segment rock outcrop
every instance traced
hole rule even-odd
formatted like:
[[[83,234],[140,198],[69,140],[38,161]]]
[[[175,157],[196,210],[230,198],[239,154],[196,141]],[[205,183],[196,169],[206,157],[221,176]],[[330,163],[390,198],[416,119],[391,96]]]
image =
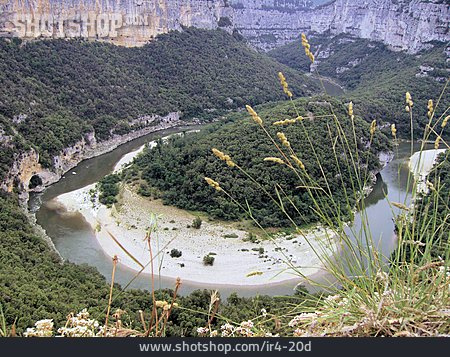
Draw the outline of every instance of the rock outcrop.
[[[41,191],[46,187],[56,182],[67,172],[76,166],[82,161],[105,153],[113,150],[120,145],[137,138],[157,131],[181,125],[180,114],[173,112],[164,117],[152,116],[151,125],[135,130],[128,134],[122,135],[114,135],[112,138],[105,141],[97,141],[94,132],[87,133],[82,139],[73,145],[66,148],[53,158],[52,168],[44,168],[39,162],[39,154],[33,149],[21,154],[15,161],[9,172],[5,181],[0,184],[0,188],[7,191],[12,191],[15,186],[19,187],[20,191]],[[33,182],[33,176],[36,180],[30,187],[30,182]]]
[[[310,1],[300,0],[101,0],[0,0],[0,35],[9,37],[34,38],[59,38],[82,37],[127,46],[140,46],[152,40],[156,35],[190,26],[208,29],[214,29],[221,27],[230,31],[237,30],[243,35],[256,47],[267,50],[297,38],[301,32],[329,32],[333,34],[346,33],[354,36],[383,42],[395,50],[407,50],[414,53],[428,45],[433,41],[449,42],[450,5],[444,0],[335,0],[326,5],[313,7]]]

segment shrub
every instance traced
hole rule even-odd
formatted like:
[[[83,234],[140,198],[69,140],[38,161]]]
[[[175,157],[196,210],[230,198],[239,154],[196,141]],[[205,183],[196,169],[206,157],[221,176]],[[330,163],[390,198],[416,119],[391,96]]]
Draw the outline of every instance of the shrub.
[[[203,259],[203,262],[205,266],[213,266],[215,259],[216,258],[210,255],[205,255]]]
[[[172,249],[170,253],[170,256],[173,258],[178,258],[182,256],[182,251],[176,249]]]
[[[200,229],[202,224],[202,221],[200,217],[197,217],[193,220],[192,227],[196,229]]]

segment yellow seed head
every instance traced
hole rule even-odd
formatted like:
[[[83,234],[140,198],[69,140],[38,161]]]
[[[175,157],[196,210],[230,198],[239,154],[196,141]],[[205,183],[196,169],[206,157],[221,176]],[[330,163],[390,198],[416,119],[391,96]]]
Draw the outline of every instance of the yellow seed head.
[[[448,116],[446,116],[442,123],[442,125],[441,125],[443,129],[445,126],[446,126],[450,117],[450,115]]]
[[[218,191],[222,191],[222,188],[221,188],[219,183],[210,178],[206,177],[204,178],[205,180],[208,184],[210,186],[216,190]]]
[[[353,107],[353,102],[350,102],[348,106],[348,115],[352,118],[354,116]]]
[[[286,79],[283,73],[281,72],[279,72],[278,75],[279,78],[281,83],[282,83],[282,84],[286,82]]]
[[[406,101],[407,106],[411,107],[409,108],[413,107],[413,103],[412,98],[409,92],[406,92],[405,99],[405,103]]]
[[[258,124],[262,126],[263,124],[262,120],[254,110],[251,106],[247,105],[246,104],[246,108],[249,113],[252,117],[254,121]]]
[[[298,118],[296,119],[288,119],[280,121],[277,121],[272,124],[276,126],[281,126],[285,125],[294,124],[298,119]]]
[[[278,139],[281,141],[282,145],[288,148],[290,147],[290,144],[288,140],[287,139],[287,138],[284,133],[280,132],[278,132],[277,135]]]
[[[226,160],[226,155],[222,152],[215,148],[212,149],[213,154],[221,160]]]
[[[406,112],[410,112],[410,107],[407,105],[405,108]]]
[[[226,162],[228,166],[232,168],[236,166],[229,155],[227,155],[215,148],[212,149],[213,154],[221,160]]]
[[[289,97],[292,98],[293,95],[291,91],[289,90],[288,85],[288,84],[285,77],[282,72],[279,72],[278,75],[281,84],[283,88],[284,93]]]
[[[437,136],[436,141],[435,139],[434,147],[436,150],[439,149],[441,138],[441,136]]]
[[[297,156],[293,155],[291,155],[291,157],[298,166],[303,170],[305,170],[305,167],[303,163]]]
[[[393,137],[396,137],[397,130],[395,124],[392,124],[391,127],[391,132]]]
[[[392,203],[393,206],[406,211],[409,211],[409,208],[405,205],[401,203],[393,202]]]
[[[159,308],[163,308],[163,307],[168,305],[167,301],[155,301],[155,306]]]
[[[377,125],[376,120],[373,120],[371,124],[370,130],[370,134],[373,136],[375,133]]]
[[[263,161],[267,162],[271,162],[284,165],[286,163],[282,160],[278,158],[274,157],[268,157],[263,159],[265,160]]]
[[[313,54],[310,50],[311,47],[309,43],[305,34],[303,33],[302,32],[301,38],[302,46],[304,47],[306,56],[309,58],[312,63],[314,63],[315,59],[314,55]]]
[[[428,118],[431,118],[433,114],[434,109],[433,102],[431,99],[428,102],[427,109],[428,107],[428,112],[427,114]]]

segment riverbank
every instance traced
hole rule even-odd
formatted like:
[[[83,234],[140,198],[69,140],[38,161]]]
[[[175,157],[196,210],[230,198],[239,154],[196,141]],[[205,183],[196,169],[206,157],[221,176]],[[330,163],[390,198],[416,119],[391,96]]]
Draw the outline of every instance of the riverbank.
[[[34,171],[32,175],[40,175],[44,174],[47,178],[43,185],[35,190],[24,190],[19,193],[19,202],[24,214],[26,214],[35,234],[42,238],[46,243],[59,258],[62,263],[64,259],[56,248],[52,238],[49,237],[46,231],[37,221],[35,208],[29,207],[30,193],[40,195],[45,193],[49,187],[64,179],[69,172],[75,173],[74,169],[83,162],[113,152],[120,146],[125,146],[129,143],[152,134],[178,128],[198,127],[198,124],[188,125],[181,121],[164,121],[157,125],[146,127],[128,134],[122,135],[118,135],[108,140],[94,143],[93,145],[86,145],[86,143],[80,146],[75,146],[77,149],[75,156],[67,156],[68,151],[65,151],[64,158],[64,169],[61,167],[53,172],[47,170],[39,171]],[[121,161],[126,162],[128,154],[123,157]],[[22,182],[24,187],[28,186],[26,182]],[[70,147],[65,149],[70,151]],[[118,162],[117,166],[120,166],[120,162]]]
[[[116,254],[119,258],[119,263],[137,272],[145,266],[144,273],[150,274],[149,253],[147,245],[144,239],[148,228],[157,217],[157,228],[152,237],[152,251],[155,258],[153,268],[156,275],[175,279],[179,277],[184,280],[208,284],[249,286],[273,284],[295,279],[300,282],[299,272],[306,276],[312,276],[322,271],[320,261],[314,251],[329,255],[336,251],[336,243],[323,228],[308,231],[304,236],[284,237],[264,240],[254,243],[246,240],[247,233],[229,223],[209,221],[203,222],[200,229],[190,228],[196,216],[186,211],[162,204],[161,200],[149,200],[138,195],[127,187],[121,188],[120,203],[109,209],[93,199],[92,194],[95,184],[59,196],[51,202],[55,208],[68,215],[81,214],[90,225],[101,248],[111,258]],[[144,149],[141,148],[124,156],[116,165],[115,172],[127,165]],[[203,259],[207,254],[214,258],[214,265],[205,267]],[[182,255],[177,258],[170,256],[172,249],[178,250]]]
[[[428,175],[432,169],[437,159],[440,154],[446,151],[446,149],[436,149],[434,150],[425,150],[417,152],[410,157],[409,164],[409,168],[411,172],[412,172],[417,183],[417,193],[428,193],[427,178]]]
[[[243,240],[247,235],[245,231],[237,229],[223,223],[203,222],[200,229],[189,228],[196,216],[177,208],[163,205],[160,200],[150,200],[141,197],[127,188],[121,191],[121,204],[110,209],[92,202],[90,192],[95,186],[91,185],[79,190],[59,196],[55,201],[56,205],[60,204],[69,214],[80,213],[91,226],[102,249],[111,257],[117,254],[120,263],[138,272],[146,265],[145,273],[150,273],[148,248],[144,239],[148,228],[154,221],[154,215],[158,216],[156,232],[152,236],[152,250],[155,257],[154,270],[157,275],[172,278],[180,278],[200,283],[209,283],[233,285],[256,285],[280,282],[300,277],[296,269],[306,276],[319,273],[321,265],[313,250],[322,251],[324,245],[334,244],[333,240],[328,238],[326,232],[319,228],[306,234],[309,244],[303,236],[297,236],[289,240],[284,237],[271,240],[261,240],[258,244]],[[214,266],[205,266],[202,259],[206,254],[215,257]],[[178,258],[173,258],[169,255],[173,248],[179,251],[183,254]],[[326,253],[331,254],[335,246],[331,246]]]

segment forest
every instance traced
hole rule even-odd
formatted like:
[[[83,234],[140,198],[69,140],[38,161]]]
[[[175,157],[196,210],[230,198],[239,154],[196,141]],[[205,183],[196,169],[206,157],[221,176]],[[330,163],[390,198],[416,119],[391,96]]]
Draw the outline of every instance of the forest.
[[[84,265],[76,265],[69,262],[63,262],[41,237],[36,234],[18,205],[17,196],[0,192],[0,280],[0,305],[8,326],[15,326],[19,335],[36,321],[43,318],[53,319],[57,326],[63,326],[69,313],[88,309],[92,317],[102,321],[105,317],[109,293],[109,285],[104,277],[94,268]],[[206,324],[206,314],[209,308],[211,291],[199,290],[187,295],[176,298],[180,308],[173,311],[167,329],[167,336],[195,336],[197,328]],[[258,314],[262,308],[274,314],[278,313],[285,304],[303,301],[301,291],[294,296],[281,298],[264,296],[249,298],[240,298],[233,294],[221,304],[217,317],[213,322],[213,326],[219,326],[226,322],[218,316],[224,316],[235,321],[246,320]],[[140,328],[138,310],[144,310],[147,314],[151,314],[152,304],[151,294],[145,290],[125,290],[116,283],[114,290],[113,310],[120,309],[125,311],[124,323],[133,328]],[[157,290],[156,295],[157,299],[171,301],[173,290]]]
[[[310,99],[303,98],[294,101],[299,113],[304,119],[293,124],[282,128],[271,124],[275,121],[296,118],[297,114],[289,102],[263,105],[257,108],[268,132],[277,140],[277,131],[283,131],[297,155],[307,169],[299,177],[285,166],[263,161],[268,157],[281,157],[273,143],[246,113],[233,114],[227,119],[231,122],[220,122],[201,132],[172,138],[166,144],[161,142],[154,149],[147,149],[123,175],[124,182],[139,184],[139,193],[146,196],[161,197],[165,203],[189,210],[206,212],[212,217],[229,220],[248,218],[237,203],[251,207],[253,217],[264,227],[286,227],[292,224],[279,205],[279,200],[289,215],[295,218],[296,224],[302,226],[317,222],[317,215],[314,209],[313,199],[321,201],[323,205],[339,212],[344,220],[351,219],[351,211],[358,198],[353,197],[346,203],[344,191],[349,190],[351,170],[349,166],[335,161],[358,156],[360,168],[367,164],[367,170],[375,172],[380,169],[379,153],[390,149],[389,139],[378,130],[371,141],[370,126],[359,117],[355,119],[355,134],[358,139],[357,150],[354,143],[348,145],[338,140],[338,126],[330,115],[330,104],[339,109],[336,114],[347,137],[353,137],[352,126],[344,104],[329,97],[318,97]],[[328,187],[336,202],[331,201],[325,192],[319,190],[311,197],[308,190],[299,186],[307,179],[308,174],[318,187]],[[230,156],[235,163],[245,169],[246,174],[235,167],[231,168],[216,158],[211,151],[214,147]],[[204,176],[219,182],[222,188],[238,202],[231,202],[229,198],[220,193],[215,193],[205,184]],[[278,198],[274,183],[279,185],[278,190],[283,193]],[[330,150],[335,144],[336,158]]]
[[[317,85],[300,73],[282,65],[264,55],[248,48],[245,43],[221,30],[213,31],[190,28],[180,32],[173,32],[159,36],[156,40],[141,48],[124,48],[108,44],[78,40],[53,40],[22,43],[19,39],[0,39],[0,134],[9,132],[15,143],[21,141],[39,152],[41,163],[47,167],[52,165],[52,157],[82,138],[85,133],[94,130],[98,140],[105,140],[115,134],[123,134],[140,128],[142,124],[133,122],[146,115],[166,115],[171,112],[181,112],[183,121],[195,118],[206,121],[219,117],[222,113],[239,108],[248,103],[257,104],[280,99],[284,96],[278,89],[277,72],[282,69],[290,76],[292,89],[298,96],[307,95],[317,90]],[[2,149],[20,152],[23,147],[2,140]],[[2,154],[0,158],[0,174],[4,177],[4,168],[9,165],[8,156]]]
[[[398,129],[398,136],[407,139],[410,135],[410,124],[404,114],[404,95],[408,90],[413,97],[414,105],[414,129],[416,138],[420,138],[427,121],[427,103],[429,99],[437,102],[448,78],[447,45],[442,43],[433,43],[432,49],[424,49],[418,54],[414,55],[403,52],[394,52],[382,43],[343,35],[333,36],[329,34],[309,36],[312,50],[319,53],[317,57],[317,69],[312,72],[333,79],[346,89],[345,98],[354,102],[356,114],[364,114],[364,118],[369,121],[376,120],[382,123],[395,123]],[[300,49],[301,45],[299,40],[273,50],[268,55],[280,62],[300,71],[310,72],[310,64]],[[450,99],[450,95],[447,90],[440,102],[447,103]],[[442,105],[435,117],[439,117],[445,109]]]

